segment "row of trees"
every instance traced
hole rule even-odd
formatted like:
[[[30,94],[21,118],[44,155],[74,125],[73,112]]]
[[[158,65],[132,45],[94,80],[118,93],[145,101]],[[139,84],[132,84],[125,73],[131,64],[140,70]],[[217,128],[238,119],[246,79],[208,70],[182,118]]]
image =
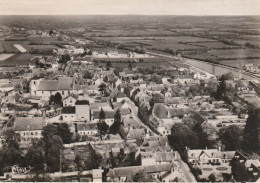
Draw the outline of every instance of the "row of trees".
[[[103,136],[109,133],[110,134],[114,134],[114,135],[119,133],[120,125],[121,127],[122,123],[120,109],[117,110],[114,116],[114,123],[109,127],[105,121],[106,118],[105,113],[102,108],[99,114],[99,121],[97,125],[98,131],[101,139],[101,141]]]

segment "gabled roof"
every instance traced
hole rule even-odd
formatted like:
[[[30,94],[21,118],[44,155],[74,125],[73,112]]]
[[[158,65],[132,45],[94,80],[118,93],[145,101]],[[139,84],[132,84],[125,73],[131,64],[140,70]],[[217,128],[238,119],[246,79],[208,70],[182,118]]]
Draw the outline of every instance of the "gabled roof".
[[[69,107],[63,107],[62,112],[62,114],[75,114],[75,107],[67,106]]]
[[[128,138],[133,139],[139,139],[145,136],[145,129],[133,129],[129,131],[127,135]]]
[[[117,98],[125,98],[126,96],[123,92],[119,92],[117,95]]]
[[[97,125],[94,123],[80,123],[82,124],[77,124],[78,131],[85,131],[96,130],[97,129]]]
[[[58,80],[58,90],[70,90],[74,89],[75,83],[75,78],[71,77],[59,77]]]
[[[105,113],[105,119],[110,119],[114,118],[115,112],[113,111],[104,111]],[[94,111],[93,115],[94,119],[99,119],[99,117],[100,111]]]
[[[42,117],[16,117],[14,121],[14,127],[15,131],[19,131],[36,130],[42,130],[43,127],[47,125],[45,119]]]
[[[138,166],[122,167],[118,168],[110,169],[108,173],[107,172],[107,177],[116,177],[114,178],[123,177],[127,177],[127,180],[125,181],[132,181],[133,177],[134,176],[141,171],[147,173],[147,174],[161,172],[169,171],[171,168],[173,164],[171,163],[167,164],[156,165],[144,166]]]
[[[191,111],[187,108],[168,108],[168,112],[169,111],[171,117],[181,117],[185,115],[185,114],[189,114],[190,112]]]
[[[57,80],[41,80],[39,83],[39,85],[37,89],[39,91],[57,91],[58,87],[57,88],[58,82]]]
[[[75,104],[76,105],[89,105],[89,101],[85,100],[77,100]]]

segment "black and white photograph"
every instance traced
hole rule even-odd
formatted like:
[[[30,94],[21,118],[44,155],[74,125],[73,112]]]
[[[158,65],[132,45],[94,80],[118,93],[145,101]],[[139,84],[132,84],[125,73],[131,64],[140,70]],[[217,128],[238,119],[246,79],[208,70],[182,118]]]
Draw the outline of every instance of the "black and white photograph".
[[[260,182],[260,0],[0,0],[0,182],[141,182],[169,182],[186,183],[209,182]]]

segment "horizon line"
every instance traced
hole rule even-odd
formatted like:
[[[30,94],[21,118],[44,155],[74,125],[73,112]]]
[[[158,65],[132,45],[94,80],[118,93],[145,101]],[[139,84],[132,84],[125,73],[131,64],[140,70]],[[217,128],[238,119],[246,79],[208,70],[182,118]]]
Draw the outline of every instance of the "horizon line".
[[[0,16],[260,16],[260,14],[244,14],[246,15],[240,14],[213,14],[215,15],[208,14],[210,15],[204,14],[199,15],[197,14],[187,14],[189,15],[181,14],[0,14]]]

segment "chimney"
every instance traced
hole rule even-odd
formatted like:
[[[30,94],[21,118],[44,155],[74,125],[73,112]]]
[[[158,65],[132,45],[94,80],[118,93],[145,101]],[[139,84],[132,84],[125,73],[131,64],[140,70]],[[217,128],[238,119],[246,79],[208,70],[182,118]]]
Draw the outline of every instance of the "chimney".
[[[168,147],[168,142],[167,143],[166,141],[165,146]]]
[[[174,172],[174,169],[172,164],[171,169],[171,173]]]
[[[219,146],[218,149],[219,152],[221,152],[221,146]]]
[[[207,145],[205,149],[207,150]]]

